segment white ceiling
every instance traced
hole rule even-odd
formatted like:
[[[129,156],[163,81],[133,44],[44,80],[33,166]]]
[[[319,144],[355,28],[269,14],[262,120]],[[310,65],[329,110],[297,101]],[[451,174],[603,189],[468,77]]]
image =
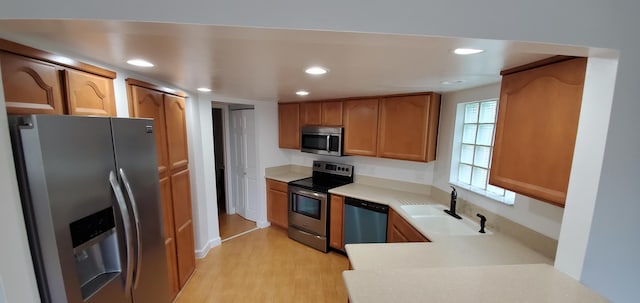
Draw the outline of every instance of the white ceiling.
[[[310,100],[424,91],[449,92],[498,82],[500,70],[517,66],[554,55],[571,55],[586,56],[589,49],[582,47],[541,44],[522,42],[457,38],[277,29],[248,28],[185,24],[73,20],[0,20],[0,37],[36,47],[45,45],[47,50],[126,70],[173,85],[181,90],[194,91],[199,87],[210,87],[215,95],[246,100],[285,101]],[[487,50],[481,54],[466,56],[453,55],[450,51],[460,46]],[[154,63],[155,67],[146,69],[127,65],[126,61],[132,58],[143,58]],[[329,69],[329,73],[322,76],[311,76],[304,73],[305,68],[318,64]],[[301,89],[309,91],[311,95],[299,98],[294,92]],[[440,82],[462,80],[460,84],[444,85]]]

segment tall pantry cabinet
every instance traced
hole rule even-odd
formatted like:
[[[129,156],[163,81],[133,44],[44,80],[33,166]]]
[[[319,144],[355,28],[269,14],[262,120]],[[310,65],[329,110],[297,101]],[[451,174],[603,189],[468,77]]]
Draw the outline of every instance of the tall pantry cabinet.
[[[151,84],[132,79],[127,79],[127,84],[130,102],[131,116],[142,118],[153,118],[155,122],[155,132],[157,148],[158,168],[159,173],[165,235],[165,246],[169,270],[168,274],[173,298],[185,284],[195,268],[194,236],[192,214],[188,160],[188,150],[186,134],[185,101],[184,96],[167,93]]]

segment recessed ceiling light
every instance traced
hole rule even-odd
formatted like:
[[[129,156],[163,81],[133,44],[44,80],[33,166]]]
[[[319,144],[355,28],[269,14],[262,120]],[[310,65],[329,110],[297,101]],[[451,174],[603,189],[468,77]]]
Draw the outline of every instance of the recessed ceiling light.
[[[198,91],[203,92],[211,92],[211,89],[203,87],[199,87],[201,88],[197,88]]]
[[[143,59],[132,59],[127,61],[128,64],[140,67],[152,67],[155,65]]]
[[[321,75],[327,73],[327,69],[324,68],[319,66],[314,66],[305,70],[305,71],[307,74],[316,75]]]
[[[477,54],[485,51],[480,49],[466,48],[458,48],[453,51],[455,54],[462,55],[468,55]]]
[[[299,96],[305,96],[309,95],[309,92],[301,90],[302,91],[298,91],[295,93]]]

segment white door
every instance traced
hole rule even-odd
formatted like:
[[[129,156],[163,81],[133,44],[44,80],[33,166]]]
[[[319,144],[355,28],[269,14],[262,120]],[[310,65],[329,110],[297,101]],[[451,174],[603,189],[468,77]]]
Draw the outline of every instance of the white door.
[[[231,112],[231,129],[232,151],[233,174],[235,208],[238,214],[249,220],[256,221],[257,217],[256,205],[257,178],[255,143],[255,133],[254,110],[237,110]]]

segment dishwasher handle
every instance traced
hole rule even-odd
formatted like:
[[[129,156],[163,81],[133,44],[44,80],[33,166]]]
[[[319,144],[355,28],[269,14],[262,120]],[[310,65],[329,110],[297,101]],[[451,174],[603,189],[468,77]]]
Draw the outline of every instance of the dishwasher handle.
[[[345,205],[350,205],[356,207],[362,208],[373,211],[381,213],[388,214],[389,206],[373,202],[347,197],[345,200]]]

